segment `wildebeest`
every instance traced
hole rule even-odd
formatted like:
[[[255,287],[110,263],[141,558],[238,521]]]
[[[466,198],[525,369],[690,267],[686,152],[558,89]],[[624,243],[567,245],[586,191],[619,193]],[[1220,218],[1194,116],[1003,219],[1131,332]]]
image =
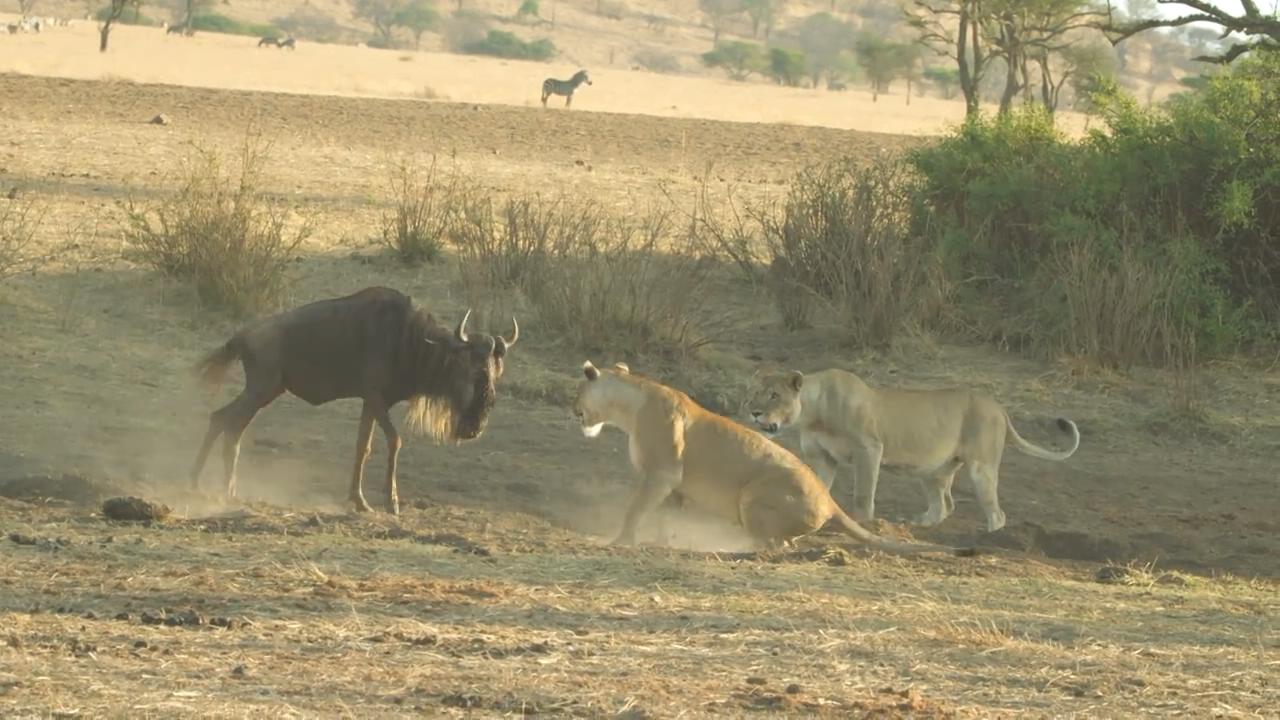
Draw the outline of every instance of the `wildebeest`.
[[[270,46],[280,48],[296,49],[296,39],[292,37],[282,39],[274,35],[261,37],[257,47]]]
[[[231,363],[240,359],[245,371],[245,388],[233,401],[213,412],[191,474],[193,487],[198,487],[201,472],[216,437],[224,435],[224,469],[227,495],[235,496],[240,438],[257,413],[286,391],[315,406],[346,397],[363,399],[349,498],[360,512],[370,510],[362,492],[363,468],[370,453],[373,423],[380,425],[387,442],[387,511],[399,513],[396,468],[401,441],[388,410],[401,401],[410,400],[408,418],[411,426],[445,441],[458,442],[480,437],[496,399],[495,385],[502,374],[505,355],[518,339],[519,329],[514,319],[512,337],[467,334],[468,310],[454,330],[446,329],[407,296],[388,287],[370,287],[349,296],[313,302],[251,323],[202,359],[197,370],[207,384],[217,388]]]
[[[194,28],[189,27],[185,22],[179,24],[171,25],[166,28],[166,34],[179,34],[183,36],[193,36],[195,33]]]

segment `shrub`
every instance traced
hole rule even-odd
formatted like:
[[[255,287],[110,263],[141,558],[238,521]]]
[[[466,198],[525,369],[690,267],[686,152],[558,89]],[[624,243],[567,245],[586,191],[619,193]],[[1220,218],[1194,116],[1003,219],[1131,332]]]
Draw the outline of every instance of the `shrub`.
[[[769,77],[779,84],[794,87],[799,86],[807,73],[808,61],[803,52],[779,47],[769,49],[768,73]]]
[[[4,202],[0,209],[0,280],[28,269],[38,260],[34,253],[36,232],[42,219],[42,213],[34,204],[13,200]]]
[[[450,173],[448,177],[442,177],[433,158],[429,167],[424,170],[406,161],[399,163],[393,171],[389,184],[394,200],[393,211],[383,214],[382,239],[404,263],[413,265],[439,260],[462,190],[456,173]]]
[[[701,56],[704,64],[709,67],[726,69],[733,80],[745,80],[752,72],[765,72],[768,61],[762,47],[756,44],[737,41],[729,41],[720,43],[714,50],[705,53]]]
[[[634,63],[652,72],[660,73],[673,74],[683,71],[683,66],[675,55],[666,51],[654,48],[645,48],[635,52],[632,57]]]
[[[191,22],[192,28],[199,31],[260,37],[272,35],[279,35],[280,33],[273,25],[258,23],[247,23],[216,13],[195,15]]]
[[[275,18],[272,22],[274,26],[295,37],[308,39],[318,42],[333,42],[343,35],[343,29],[332,16],[310,5],[303,5],[294,9],[289,15]]]
[[[621,20],[625,17],[627,9],[625,3],[614,0],[596,0],[595,9],[596,14],[607,19],[617,20]]]
[[[295,250],[310,232],[306,224],[290,233],[284,208],[261,192],[261,171],[267,158],[261,147],[247,140],[240,157],[238,172],[229,171],[222,158],[213,152],[199,151],[187,159],[173,195],[142,206],[131,199],[124,204],[127,223],[124,237],[133,257],[165,275],[192,284],[200,300],[238,316],[277,307],[286,288],[288,266],[292,263]]]
[[[547,60],[555,56],[557,51],[553,43],[546,38],[528,42],[521,40],[513,34],[505,31],[489,30],[484,39],[465,43],[461,49],[468,54],[479,54],[511,59],[536,60]]]
[[[787,327],[801,327],[809,323],[816,302],[829,306],[851,341],[862,344],[888,345],[900,331],[921,322],[927,309],[923,292],[928,286],[933,258],[929,235],[915,228],[914,180],[900,162],[884,161],[864,167],[846,160],[802,172],[793,182],[780,216],[763,215],[761,222],[770,257],[768,281]]]
[[[539,0],[523,0],[516,14],[517,18],[528,19],[536,18],[540,16]]]
[[[683,356],[694,352],[708,340],[699,330],[699,290],[715,263],[686,245],[664,250],[663,245],[672,228],[668,211],[655,211],[625,218],[612,216],[594,203],[525,195],[498,204],[490,198],[469,197],[454,235],[460,280],[475,303],[492,302],[495,294],[515,295],[533,307],[537,326],[579,350],[622,356],[633,354]]]
[[[939,224],[949,274],[965,279],[966,309],[995,319],[975,324],[996,337],[1038,350],[1079,352],[1107,365],[1182,363],[1182,356],[1218,357],[1248,342],[1276,338],[1275,322],[1280,319],[1280,206],[1280,133],[1270,121],[1280,109],[1280,58],[1263,57],[1210,80],[1203,91],[1179,96],[1158,110],[1144,110],[1112,82],[1097,82],[1087,103],[1107,124],[1081,141],[1069,141],[1054,130],[1051,117],[1042,110],[1021,110],[1002,118],[969,120],[956,134],[912,153],[912,163],[923,179],[923,197]]]

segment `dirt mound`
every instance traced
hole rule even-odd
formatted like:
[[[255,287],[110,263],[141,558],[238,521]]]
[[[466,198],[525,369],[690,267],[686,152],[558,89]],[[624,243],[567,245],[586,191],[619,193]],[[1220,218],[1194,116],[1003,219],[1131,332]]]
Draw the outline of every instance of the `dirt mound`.
[[[64,473],[60,475],[44,474],[27,476],[0,482],[0,496],[32,502],[44,503],[55,501],[85,506],[95,505],[110,496],[119,494],[119,490],[108,482],[92,480],[82,475],[74,473]]]
[[[1093,536],[1085,532],[1049,530],[1035,523],[1023,522],[1013,525],[1009,525],[999,531],[979,535],[975,544],[979,547],[1000,548],[1041,555],[1056,559],[1093,561],[1106,561],[1129,557],[1133,550],[1128,543],[1111,538]]]

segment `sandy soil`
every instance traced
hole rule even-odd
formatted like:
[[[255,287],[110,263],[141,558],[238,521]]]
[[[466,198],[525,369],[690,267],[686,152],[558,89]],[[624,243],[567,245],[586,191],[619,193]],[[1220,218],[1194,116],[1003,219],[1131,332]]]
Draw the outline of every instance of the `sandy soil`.
[[[436,52],[414,52],[302,43],[296,53],[256,48],[257,38],[202,33],[190,38],[167,36],[158,28],[122,26],[113,32],[112,49],[104,55],[97,51],[96,30],[85,22],[43,33],[0,37],[0,72],[83,79],[115,79],[202,87],[381,98],[416,99],[538,107],[541,83],[548,76],[568,78],[578,65],[566,60],[549,63],[509,61]],[[872,103],[871,93],[858,89],[845,92],[789,88],[761,83],[742,83],[705,76],[666,75],[620,67],[590,67],[593,83],[575,94],[573,109],[579,112],[640,114],[673,118],[697,118],[754,123],[782,123],[913,135],[936,134],[963,120],[963,103],[932,97],[913,97],[907,105],[904,86]],[[1060,117],[1064,132],[1079,132],[1085,125],[1085,117],[1064,111]],[[784,148],[760,148],[765,153],[786,153]]]
[[[621,209],[688,194],[705,175],[715,192],[776,199],[791,171],[834,154],[873,157],[919,140],[823,128],[496,106],[308,96],[0,75],[0,189],[46,209],[40,241],[59,254],[38,273],[7,279],[0,290],[0,483],[19,499],[0,501],[0,560],[0,706],[6,714],[223,713],[394,715],[404,711],[644,717],[755,713],[951,717],[1171,714],[1263,716],[1280,703],[1267,671],[1280,661],[1275,620],[1280,530],[1274,468],[1280,449],[1280,376],[1254,368],[1226,365],[1205,373],[1205,421],[1191,427],[1169,419],[1169,377],[1157,373],[1105,374],[920,340],[888,355],[850,351],[822,332],[785,334],[764,298],[728,278],[707,291],[707,302],[741,320],[706,363],[672,375],[699,397],[713,377],[730,390],[761,363],[855,369],[871,381],[936,387],[960,382],[996,393],[1031,439],[1052,441],[1039,421],[1062,414],[1078,421],[1085,439],[1078,455],[1062,465],[1008,453],[1000,491],[1010,528],[985,537],[969,487],[956,488],[957,514],[939,529],[924,532],[881,522],[883,532],[991,548],[974,561],[901,560],[851,551],[825,535],[773,560],[599,546],[615,529],[629,488],[624,441],[616,432],[587,443],[570,421],[565,403],[582,358],[531,332],[510,367],[489,432],[479,442],[448,449],[413,440],[402,454],[401,494],[412,507],[403,519],[348,516],[343,501],[358,408],[348,401],[316,409],[286,397],[260,415],[245,446],[241,489],[250,506],[221,504],[210,469],[201,493],[192,493],[184,476],[212,403],[191,385],[190,364],[236,328],[224,315],[198,308],[187,291],[121,259],[118,201],[162,194],[192,143],[232,152],[249,126],[273,143],[269,187],[319,222],[296,262],[293,302],[345,293],[375,282],[399,287],[451,318],[466,305],[446,264],[413,269],[396,264],[374,241],[389,165],[405,153],[435,151],[493,192],[541,189],[594,196]],[[174,519],[148,527],[107,523],[95,511],[101,495],[141,493],[174,507]],[[734,531],[678,516],[679,541],[701,550],[740,550]],[[890,519],[920,511],[916,483],[886,471],[877,507]],[[1105,585],[1094,574],[1108,562],[1129,567]],[[172,118],[166,127],[146,123],[159,111]]]

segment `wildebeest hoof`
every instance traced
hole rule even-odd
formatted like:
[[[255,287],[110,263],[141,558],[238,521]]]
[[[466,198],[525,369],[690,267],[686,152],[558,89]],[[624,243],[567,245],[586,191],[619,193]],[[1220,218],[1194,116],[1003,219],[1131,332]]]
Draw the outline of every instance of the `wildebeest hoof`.
[[[397,516],[400,515],[400,507],[398,502],[392,502],[387,505],[386,511],[390,514]]]
[[[634,535],[624,533],[614,538],[609,544],[617,546],[633,546],[637,544]]]
[[[372,508],[362,496],[357,498],[351,498],[356,512],[372,512]]]

